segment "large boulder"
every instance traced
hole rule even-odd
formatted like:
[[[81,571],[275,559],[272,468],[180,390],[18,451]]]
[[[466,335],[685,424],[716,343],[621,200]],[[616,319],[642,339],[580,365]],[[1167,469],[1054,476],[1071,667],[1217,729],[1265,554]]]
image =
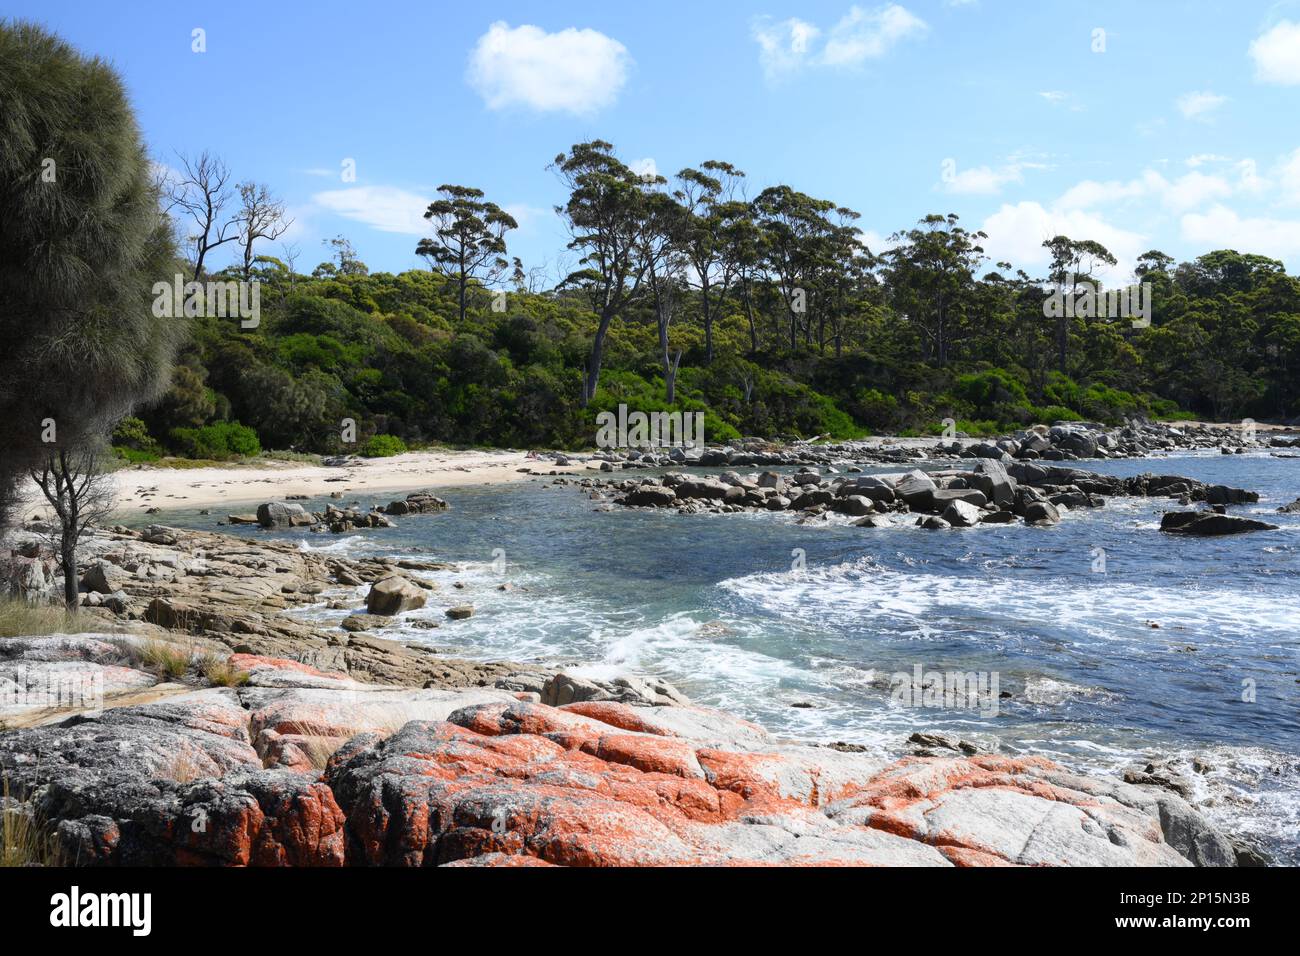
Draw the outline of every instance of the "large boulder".
[[[316,519],[298,504],[283,502],[269,502],[258,506],[257,513],[257,518],[260,525],[265,528],[305,527],[314,524]]]
[[[872,500],[887,503],[895,500],[895,491],[893,485],[887,481],[876,476],[862,476],[845,482],[840,486],[839,495],[856,495],[868,498]]]
[[[404,577],[397,575],[391,575],[373,584],[367,595],[367,613],[373,615],[392,616],[408,610],[418,609],[424,606],[426,601],[425,591]]]
[[[1009,505],[1014,503],[1015,498],[1016,482],[1009,475],[1006,469],[1000,461],[984,459],[976,463],[973,474],[968,479],[971,486],[983,492],[988,500],[998,505]]]
[[[981,507],[987,504],[988,500],[984,492],[974,488],[950,488],[936,490],[932,496],[931,510],[938,513],[942,514],[949,504],[955,501],[960,501],[977,507]]]
[[[1181,512],[1167,512],[1162,516],[1160,531],[1195,536],[1216,536],[1266,530],[1276,530],[1278,526],[1261,521],[1212,512],[1185,511]]]
[[[660,485],[641,485],[624,497],[623,504],[636,507],[664,507],[676,504],[678,496],[674,489]]]
[[[1051,526],[1060,523],[1060,513],[1057,507],[1048,501],[1037,501],[1026,504],[1024,518],[1027,524],[1039,526]]]
[[[905,475],[895,484],[894,491],[896,497],[902,499],[912,511],[928,511],[932,509],[934,501],[934,494],[937,489],[935,482],[921,470],[913,470]]]
[[[983,513],[979,507],[962,500],[955,500],[950,502],[942,513],[941,518],[953,527],[972,527],[980,523]]]
[[[132,580],[132,576],[117,565],[101,560],[90,564],[86,569],[81,582],[82,591],[94,592],[108,595],[115,594],[120,591]]]
[[[724,498],[730,486],[717,479],[705,477],[692,477],[681,482],[675,489],[676,496],[685,499],[696,499],[719,500]]]
[[[439,512],[447,509],[448,505],[446,501],[426,492],[411,493],[403,500],[396,500],[389,503],[384,510],[387,515],[399,516],[413,513],[417,514]]]

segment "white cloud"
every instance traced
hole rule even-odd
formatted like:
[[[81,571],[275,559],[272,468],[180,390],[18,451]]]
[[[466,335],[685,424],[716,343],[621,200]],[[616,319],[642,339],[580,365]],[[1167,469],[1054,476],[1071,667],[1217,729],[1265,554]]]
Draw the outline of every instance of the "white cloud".
[[[797,18],[775,21],[769,17],[761,17],[754,21],[751,32],[759,47],[759,61],[769,81],[800,70],[807,66],[838,67],[856,67],[868,60],[879,59],[902,40],[923,34],[929,29],[925,22],[899,4],[889,4],[869,10],[854,5],[827,34],[814,24]],[[820,50],[816,49],[817,42],[824,34],[826,38]]]
[[[631,58],[623,44],[595,30],[569,28],[551,34],[532,24],[511,28],[505,21],[497,21],[479,39],[471,55],[466,79],[492,110],[520,106],[540,111],[557,111],[588,115],[612,104],[626,81]]]
[[[1063,193],[1053,205],[1059,209],[1092,209],[1100,206],[1129,200],[1150,199],[1157,201],[1175,212],[1185,211],[1215,199],[1225,198],[1233,194],[1236,188],[1229,180],[1221,176],[1210,176],[1195,170],[1173,180],[1168,179],[1156,171],[1147,169],[1137,178],[1126,182],[1116,181],[1099,182],[1090,180],[1080,182]],[[1259,185],[1247,177],[1254,175],[1253,165],[1241,167],[1242,175],[1241,187]]]
[[[1042,247],[1042,242],[1058,235],[1066,235],[1075,239],[1090,239],[1100,242],[1119,260],[1116,266],[1098,273],[1098,277],[1110,283],[1125,281],[1131,276],[1139,255],[1149,247],[1148,237],[1110,224],[1098,216],[1079,210],[1048,209],[1036,202],[1004,204],[985,220],[981,228],[989,237],[983,244],[992,261],[1008,261],[1024,269],[1046,266],[1050,260],[1050,253]]]
[[[774,23],[767,17],[754,22],[752,36],[759,45],[759,59],[765,74],[771,80],[784,74],[796,71],[804,65],[810,55],[812,44],[820,33],[819,29],[810,23],[794,18]]]
[[[428,235],[428,222],[422,217],[430,201],[428,197],[390,186],[361,186],[346,189],[327,191],[314,194],[312,200],[318,207],[346,218],[366,224],[379,231],[421,236]]]
[[[1196,168],[1203,165],[1222,163],[1230,161],[1228,157],[1210,153],[1204,153],[1202,154],[1196,154],[1187,158],[1184,163],[1191,168]]]
[[[1235,248],[1240,251],[1256,253],[1293,262],[1300,253],[1300,220],[1287,220],[1265,217],[1245,217],[1222,205],[1217,205],[1205,213],[1189,213],[1181,218],[1182,238],[1205,249]]]
[[[941,188],[948,193],[962,195],[991,195],[999,193],[1006,183],[1022,181],[1021,166],[1013,164],[997,168],[982,166],[955,171],[950,178],[941,181]]]
[[[1061,103],[1068,99],[1069,94],[1063,91],[1042,91],[1037,94],[1053,105]]]
[[[1300,203],[1300,148],[1279,162],[1276,173],[1281,189],[1281,199],[1288,203]]]
[[[1166,206],[1175,211],[1182,211],[1197,207],[1213,199],[1226,198],[1234,192],[1232,185],[1222,177],[1207,175],[1196,171],[1192,171],[1171,182],[1163,184],[1160,197]]]
[[[892,46],[909,37],[923,35],[928,29],[926,23],[900,5],[890,5],[868,11],[854,5],[832,30],[821,56],[821,62],[833,66],[860,65],[864,60],[881,58]]]
[[[895,247],[898,243],[892,240],[890,236],[871,229],[863,229],[858,237],[860,242],[869,249],[872,254],[879,255]]]
[[[515,219],[521,232],[530,230],[538,222],[544,220],[547,216],[554,215],[553,207],[538,207],[523,203],[516,203],[503,206],[503,210]]]
[[[1285,85],[1300,85],[1300,23],[1283,20],[1270,30],[1256,38],[1249,47],[1249,54],[1255,64],[1255,78],[1261,82]]]
[[[1176,106],[1186,119],[1208,120],[1211,114],[1222,106],[1227,101],[1227,97],[1207,91],[1186,93],[1177,99]]]

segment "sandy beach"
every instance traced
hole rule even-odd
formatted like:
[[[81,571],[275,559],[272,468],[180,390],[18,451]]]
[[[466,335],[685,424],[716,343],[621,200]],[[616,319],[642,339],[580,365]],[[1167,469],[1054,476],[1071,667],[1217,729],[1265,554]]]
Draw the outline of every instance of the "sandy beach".
[[[412,452],[384,459],[358,459],[341,468],[272,461],[207,468],[171,468],[142,465],[126,467],[114,473],[119,518],[136,517],[151,508],[207,508],[235,510],[235,506],[255,504],[292,495],[322,496],[338,490],[348,495],[406,490],[438,489],[466,485],[516,481],[529,477],[518,469],[554,467],[549,461],[529,460],[524,452],[503,450]],[[48,509],[37,488],[29,484],[24,515],[44,515]]]

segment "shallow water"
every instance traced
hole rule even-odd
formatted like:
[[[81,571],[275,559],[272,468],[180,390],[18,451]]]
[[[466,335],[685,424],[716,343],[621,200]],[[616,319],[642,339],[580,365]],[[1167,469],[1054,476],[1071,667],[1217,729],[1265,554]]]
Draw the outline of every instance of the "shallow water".
[[[1155,530],[1168,499],[1111,499],[1105,508],[1070,512],[1056,529],[1012,525],[936,533],[905,526],[875,530],[852,527],[843,519],[800,527],[787,515],[698,515],[620,509],[601,514],[583,491],[542,482],[438,490],[453,506],[448,513],[400,518],[398,528],[338,536],[298,532],[281,535],[316,551],[432,557],[466,563],[459,571],[424,575],[440,584],[439,602],[405,616],[443,622],[446,606],[472,602],[476,615],[431,631],[403,626],[403,636],[471,657],[573,662],[590,675],[636,672],[662,674],[700,703],[727,708],[790,737],[893,745],[915,729],[998,736],[1005,749],[1047,754],[1080,769],[1113,772],[1142,756],[1203,757],[1213,769],[1194,776],[1199,804],[1233,832],[1254,836],[1281,862],[1300,862],[1300,516],[1273,513],[1300,494],[1300,461],[1214,453],[1082,465],[1110,474],[1173,473],[1260,491],[1261,503],[1231,510],[1281,524],[1281,530],[1213,539],[1181,539]],[[919,666],[926,672],[986,672],[1007,696],[979,709],[905,706],[890,697],[890,676]],[[190,510],[159,516],[168,523],[211,528],[215,519]],[[304,613],[328,622],[345,614],[320,608]],[[232,534],[262,534],[237,525]]]

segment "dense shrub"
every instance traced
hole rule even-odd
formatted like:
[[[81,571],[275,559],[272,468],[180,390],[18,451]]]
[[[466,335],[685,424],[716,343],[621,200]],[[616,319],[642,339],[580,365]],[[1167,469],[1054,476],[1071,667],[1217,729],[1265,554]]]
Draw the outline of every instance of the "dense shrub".
[[[218,422],[198,428],[173,428],[170,438],[187,457],[220,460],[255,456],[261,453],[261,447],[256,431],[237,422]]]
[[[358,453],[364,457],[375,458],[390,457],[408,452],[408,448],[405,442],[399,437],[389,434],[377,434],[368,439],[362,446]]]

